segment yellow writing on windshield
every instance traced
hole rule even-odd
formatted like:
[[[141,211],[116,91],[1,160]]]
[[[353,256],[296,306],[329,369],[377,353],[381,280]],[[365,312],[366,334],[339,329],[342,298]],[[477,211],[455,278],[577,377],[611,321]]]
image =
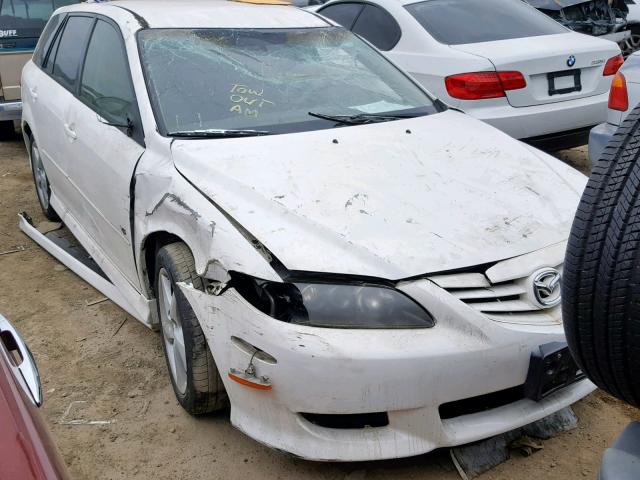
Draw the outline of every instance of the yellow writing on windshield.
[[[233,84],[230,90],[230,94],[229,99],[232,104],[230,107],[230,111],[240,115],[244,115],[257,118],[261,109],[266,106],[275,105],[275,103],[262,97],[265,91],[262,89],[254,89],[246,85],[240,84]]]

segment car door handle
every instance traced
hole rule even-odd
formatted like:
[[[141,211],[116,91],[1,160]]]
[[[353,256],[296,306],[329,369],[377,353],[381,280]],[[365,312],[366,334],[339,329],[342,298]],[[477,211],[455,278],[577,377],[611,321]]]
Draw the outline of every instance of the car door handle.
[[[70,139],[74,140],[77,138],[77,134],[76,134],[74,125],[65,123],[64,125],[65,133]]]
[[[37,89],[35,88],[30,88],[29,90],[33,100],[36,101],[37,101],[38,97]]]
[[[21,336],[7,319],[0,315],[0,348],[4,347],[9,357],[9,364],[20,386],[31,399],[36,406],[42,405],[42,396],[41,385],[38,371],[35,362],[31,353]]]

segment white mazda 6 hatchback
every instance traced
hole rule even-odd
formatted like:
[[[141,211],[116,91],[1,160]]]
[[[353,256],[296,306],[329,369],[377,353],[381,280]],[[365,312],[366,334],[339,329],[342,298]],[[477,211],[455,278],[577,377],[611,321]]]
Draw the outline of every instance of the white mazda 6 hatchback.
[[[573,32],[521,0],[334,0],[321,7],[310,7],[369,41],[410,74],[432,93],[445,102],[489,123],[514,137],[534,145],[551,149],[568,148],[587,143],[589,129],[605,120],[608,90],[613,76],[623,61],[618,45],[611,41]]]
[[[47,219],[60,219],[85,251],[84,255],[34,228],[24,215],[20,225],[27,234],[141,322],[160,331],[174,393],[186,411],[199,415],[230,404],[232,424],[264,444],[308,459],[349,461],[411,456],[442,447],[471,442],[528,424],[574,403],[595,388],[578,370],[565,347],[560,308],[560,280],[565,244],[585,177],[564,164],[463,113],[446,108],[366,42],[317,15],[293,7],[210,0],[165,2],[129,0],[66,7],[55,12],[23,74],[24,113],[22,122],[39,200]]]

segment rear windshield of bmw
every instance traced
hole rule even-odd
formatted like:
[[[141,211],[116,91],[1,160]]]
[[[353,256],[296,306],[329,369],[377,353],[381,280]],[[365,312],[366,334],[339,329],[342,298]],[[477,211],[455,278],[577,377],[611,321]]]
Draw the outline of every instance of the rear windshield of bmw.
[[[443,44],[454,45],[485,42],[565,33],[569,31],[554,20],[521,1],[505,0],[429,0],[407,5],[406,8],[409,12],[435,40]]]
[[[78,0],[0,0],[0,53],[4,50],[33,50],[46,23],[55,9],[78,2]]]

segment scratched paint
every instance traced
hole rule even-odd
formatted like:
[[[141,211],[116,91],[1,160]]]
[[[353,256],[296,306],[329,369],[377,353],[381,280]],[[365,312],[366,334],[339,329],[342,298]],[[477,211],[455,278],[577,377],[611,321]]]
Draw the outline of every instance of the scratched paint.
[[[225,147],[212,163],[206,153],[217,140],[197,142],[177,141],[173,146],[175,165],[181,172],[257,237],[288,269],[357,274],[396,279],[497,261],[531,252],[566,239],[586,177],[545,154],[517,143],[501,132],[456,112],[401,121],[339,130],[340,144],[331,143],[335,131],[319,131],[300,134],[225,141]],[[278,148],[285,141],[287,149]]]
[[[484,275],[494,283],[527,277],[537,267],[557,264],[585,178],[567,166],[467,116],[452,111],[414,119],[293,134],[195,141],[175,140],[160,136],[146,90],[135,37],[142,24],[125,11],[108,2],[75,6],[78,10],[108,13],[121,26],[145,132],[145,151],[136,166],[130,250],[114,261],[84,229],[87,218],[73,219],[53,187],[52,205],[112,281],[101,290],[146,325],[153,325],[155,302],[145,271],[145,241],[158,232],[174,234],[192,249],[196,271],[218,287],[235,271],[274,282],[283,280],[272,264],[275,257],[289,270],[366,275],[388,279],[404,279],[395,286],[430,311],[438,321],[433,329],[369,330],[316,328],[275,320],[248,303],[233,287],[203,292],[183,283],[179,286],[198,317],[232,403],[230,420],[242,431],[268,445],[307,458],[327,460],[368,460],[413,455],[490,436],[532,422],[585,396],[595,388],[586,379],[538,403],[522,400],[493,411],[442,420],[437,409],[442,404],[524,384],[531,354],[540,344],[564,340],[562,325],[516,325],[493,321],[425,277],[438,271],[496,262]],[[191,16],[190,27],[275,28],[282,26],[310,27],[324,25],[320,18],[292,7],[259,7],[230,2],[185,2],[165,7],[135,2],[151,28],[182,26],[184,9],[211,8],[204,14]],[[338,414],[377,411],[389,412],[389,427],[340,430],[320,427],[304,420],[299,412]],[[229,381],[226,372],[247,367],[253,347],[276,359],[271,364],[256,357],[257,374],[270,377],[274,391],[256,392]],[[49,251],[82,274],[84,270],[49,244]],[[121,274],[122,264],[138,270],[138,282]],[[31,105],[25,104],[24,118],[34,124]],[[27,227],[36,241],[47,242]]]
[[[425,280],[404,283],[403,290],[433,308],[434,314],[445,322],[441,329],[415,330],[338,330],[292,325],[259,313],[232,289],[219,296],[208,295],[185,283],[179,285],[199,318],[231,402],[231,421],[237,428],[263,443],[308,459],[345,461],[392,458],[423,453],[439,448],[479,440],[534,421],[550,413],[533,402],[519,402],[499,410],[485,412],[466,422],[441,421],[438,406],[453,399],[470,397],[480,386],[489,391],[497,391],[525,376],[529,359],[528,352],[542,343],[563,338],[562,327],[547,327],[537,332],[516,332],[497,324],[490,324],[478,313],[469,313],[466,306],[452,303],[447,293]],[[390,427],[341,430],[322,428],[301,420],[297,412],[318,412],[345,413],[390,411]],[[252,354],[245,344],[256,347],[274,358],[276,362],[254,361],[257,375],[269,377],[273,391],[263,395],[229,380],[226,374],[230,369],[245,370]],[[554,410],[572,403],[596,388],[587,379],[570,388],[547,406]],[[509,365],[498,375],[494,374],[499,365]]]

